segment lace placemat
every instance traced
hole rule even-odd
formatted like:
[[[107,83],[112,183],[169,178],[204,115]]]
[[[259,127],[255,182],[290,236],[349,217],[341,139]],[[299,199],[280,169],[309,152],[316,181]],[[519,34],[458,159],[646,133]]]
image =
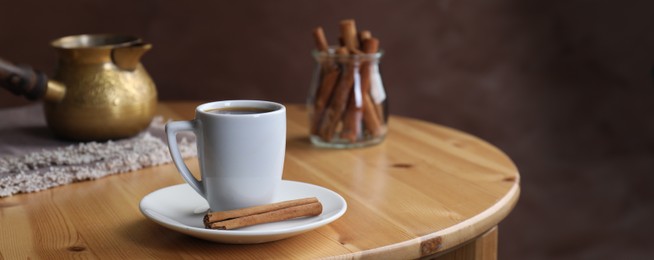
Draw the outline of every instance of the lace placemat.
[[[148,167],[172,162],[167,146],[164,141],[165,136],[164,129],[165,123],[162,117],[156,116],[150,126],[137,136],[115,141],[76,143],[55,138],[47,129],[41,105],[32,105],[23,107],[0,110],[0,198],[20,193],[34,192],[79,181],[92,180],[109,175],[137,170]],[[178,137],[180,151],[185,158],[196,156],[195,136],[190,133],[181,133]]]

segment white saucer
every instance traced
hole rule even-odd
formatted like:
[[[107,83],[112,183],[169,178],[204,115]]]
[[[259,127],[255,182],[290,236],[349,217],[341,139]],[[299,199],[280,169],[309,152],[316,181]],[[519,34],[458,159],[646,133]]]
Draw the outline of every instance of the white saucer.
[[[267,242],[287,238],[322,226],[332,222],[344,214],[347,208],[346,201],[337,193],[325,188],[311,184],[299,182],[282,180],[278,195],[272,200],[275,202],[316,196],[323,206],[323,211],[321,215],[315,217],[301,218],[279,222],[262,224],[243,228],[236,230],[215,230],[203,228],[203,217],[208,207],[208,203],[187,184],[180,184],[160,189],[145,196],[140,203],[140,209],[143,215],[157,223],[172,230],[203,239],[218,242],[236,244],[247,244]]]

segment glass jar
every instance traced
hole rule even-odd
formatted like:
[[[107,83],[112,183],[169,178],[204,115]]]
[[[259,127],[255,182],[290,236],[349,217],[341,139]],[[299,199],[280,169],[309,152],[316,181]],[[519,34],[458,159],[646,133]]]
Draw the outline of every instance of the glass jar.
[[[310,138],[312,143],[317,146],[335,148],[349,148],[366,146],[380,143],[384,138],[387,132],[388,105],[386,95],[379,70],[379,63],[383,53],[379,52],[370,54],[337,54],[333,47],[325,52],[314,51],[313,56],[317,64],[314,73],[307,102],[310,122]]]

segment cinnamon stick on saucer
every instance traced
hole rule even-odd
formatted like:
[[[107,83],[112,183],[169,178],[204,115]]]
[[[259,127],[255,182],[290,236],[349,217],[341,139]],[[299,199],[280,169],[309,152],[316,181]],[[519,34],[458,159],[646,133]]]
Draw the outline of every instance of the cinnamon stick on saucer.
[[[301,217],[316,216],[322,214],[322,205],[316,197],[285,201],[264,205],[227,211],[210,212],[205,215],[204,222],[206,228],[224,230],[230,230],[253,225],[281,221]]]

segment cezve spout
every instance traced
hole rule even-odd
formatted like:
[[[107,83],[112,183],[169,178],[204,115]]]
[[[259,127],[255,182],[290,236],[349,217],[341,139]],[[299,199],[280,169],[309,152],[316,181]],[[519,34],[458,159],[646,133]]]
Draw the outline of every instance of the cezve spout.
[[[151,49],[152,45],[148,43],[137,42],[133,44],[125,46],[118,46],[113,49],[111,55],[113,63],[119,68],[125,70],[133,71],[140,64],[140,60],[143,54],[144,54]]]

